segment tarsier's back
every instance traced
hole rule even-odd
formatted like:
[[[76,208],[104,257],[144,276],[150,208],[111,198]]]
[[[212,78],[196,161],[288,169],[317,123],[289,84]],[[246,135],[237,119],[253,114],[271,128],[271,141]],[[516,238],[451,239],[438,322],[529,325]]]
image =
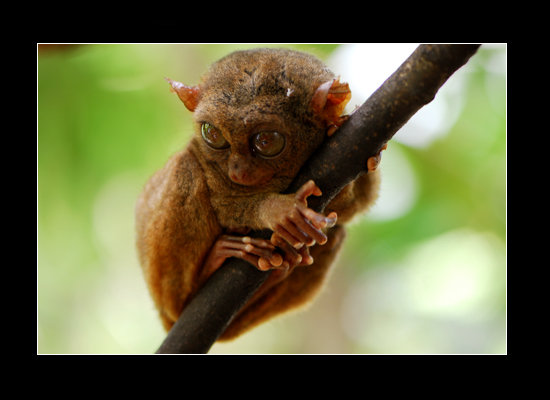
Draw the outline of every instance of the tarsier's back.
[[[166,330],[172,326],[187,303],[213,272],[229,257],[242,258],[261,270],[272,270],[271,275],[231,323],[220,339],[230,339],[272,316],[306,303],[320,288],[345,236],[343,224],[375,202],[380,175],[375,171],[378,159],[369,163],[371,170],[344,188],[321,215],[307,207],[307,196],[320,194],[320,189],[312,182],[308,182],[295,194],[279,194],[288,186],[303,164],[328,135],[333,134],[347,117],[341,115],[351,95],[347,84],[341,83],[323,63],[311,55],[283,49],[258,49],[232,53],[213,64],[198,86],[189,86],[169,79],[173,90],[194,115],[195,134],[186,148],[172,157],[164,168],[153,176],[140,197],[136,210],[139,254],[147,283]],[[270,229],[274,232],[270,240],[253,239],[246,234],[252,229]]]

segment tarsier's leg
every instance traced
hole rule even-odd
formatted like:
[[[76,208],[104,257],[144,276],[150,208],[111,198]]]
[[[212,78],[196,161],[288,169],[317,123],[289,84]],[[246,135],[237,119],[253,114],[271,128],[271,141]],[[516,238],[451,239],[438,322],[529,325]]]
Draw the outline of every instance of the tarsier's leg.
[[[297,267],[291,271],[290,275],[272,287],[259,298],[255,298],[245,306],[221,336],[219,340],[229,340],[258,324],[280,313],[297,307],[304,304],[314,296],[322,286],[330,266],[333,262],[341,246],[345,233],[343,226],[336,225],[327,232],[328,242],[322,246],[316,245],[310,248],[310,253],[314,260],[313,265]]]

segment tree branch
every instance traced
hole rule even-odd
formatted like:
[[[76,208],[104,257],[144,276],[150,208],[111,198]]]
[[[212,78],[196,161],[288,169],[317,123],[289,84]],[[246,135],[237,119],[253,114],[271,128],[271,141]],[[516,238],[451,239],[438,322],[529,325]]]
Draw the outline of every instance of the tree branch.
[[[313,179],[324,193],[321,197],[309,197],[307,205],[320,213],[343,187],[365,172],[368,158],[377,154],[385,143],[422,107],[430,102],[444,82],[476,52],[480,45],[420,45],[411,55],[380,87],[361,107],[357,109],[335,134],[325,142],[303,167],[286,192],[294,193],[308,180]],[[211,277],[186,307],[156,353],[206,353],[246,302],[268,277],[270,272],[261,272],[243,260],[230,258]],[[250,234],[268,239],[271,234],[270,230]]]

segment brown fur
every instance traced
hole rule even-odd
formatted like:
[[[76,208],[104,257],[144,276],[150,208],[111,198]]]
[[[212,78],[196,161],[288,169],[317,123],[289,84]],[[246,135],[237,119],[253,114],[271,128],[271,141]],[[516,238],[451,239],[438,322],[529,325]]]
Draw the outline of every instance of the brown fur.
[[[169,330],[197,289],[202,266],[213,244],[222,233],[235,230],[268,228],[264,217],[267,204],[288,186],[306,160],[325,138],[327,129],[334,121],[327,121],[328,111],[313,112],[310,102],[319,85],[335,77],[320,61],[306,54],[285,50],[264,49],[233,53],[214,64],[192,92],[177,93],[185,103],[190,96],[193,102],[187,107],[194,110],[196,133],[186,148],[173,156],[147,183],[136,207],[137,246],[145,278],[165,328]],[[345,236],[342,224],[372,204],[376,196],[379,179],[378,172],[365,174],[349,185],[332,201],[327,210],[338,212],[338,225],[327,230],[328,242],[324,245],[315,245],[309,249],[315,261],[313,265],[295,268],[284,280],[267,283],[233,321],[221,339],[233,338],[255,325],[284,311],[306,303],[318,292]],[[287,142],[284,151],[277,157],[269,159],[259,157],[250,151],[250,136],[260,130],[278,131],[284,134]],[[230,143],[230,150],[213,150],[201,139],[201,125],[204,121],[215,126]],[[247,184],[238,184],[228,177],[231,171],[237,171]]]

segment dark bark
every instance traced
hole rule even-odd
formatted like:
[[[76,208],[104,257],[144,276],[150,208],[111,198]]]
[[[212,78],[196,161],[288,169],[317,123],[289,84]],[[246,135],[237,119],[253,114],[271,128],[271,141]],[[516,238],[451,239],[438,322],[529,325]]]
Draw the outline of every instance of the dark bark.
[[[314,180],[323,192],[322,196],[308,198],[308,205],[315,210],[321,212],[335,195],[345,186],[365,171],[368,158],[377,154],[385,143],[422,107],[430,102],[444,82],[476,52],[480,45],[420,45],[413,53],[342,126],[306,163],[286,192],[293,193],[310,179]],[[257,288],[268,278],[270,272],[261,272],[243,260],[228,259],[224,265],[214,274],[184,310],[156,353],[206,353]],[[271,231],[264,231],[251,234],[269,239]]]

